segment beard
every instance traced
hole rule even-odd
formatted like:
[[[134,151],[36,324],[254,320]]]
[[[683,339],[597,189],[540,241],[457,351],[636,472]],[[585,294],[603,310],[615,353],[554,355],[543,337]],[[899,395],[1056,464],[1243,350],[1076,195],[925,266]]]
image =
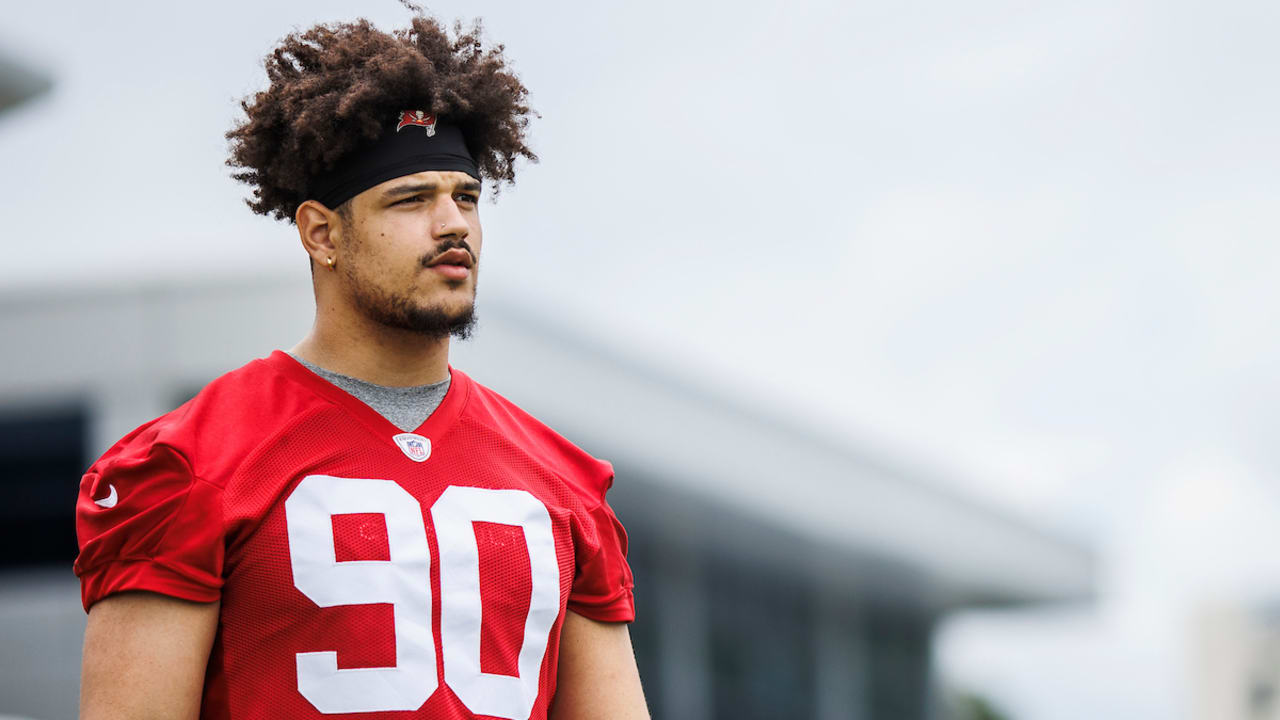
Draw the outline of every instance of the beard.
[[[470,339],[478,320],[475,310],[475,296],[474,285],[471,301],[463,307],[451,310],[442,305],[425,306],[416,302],[406,294],[399,294],[379,288],[375,283],[365,281],[348,267],[348,284],[352,288],[354,304],[366,317],[386,327],[412,332],[434,339],[452,336],[460,340]],[[474,281],[478,283],[478,262],[472,269]],[[425,266],[433,256],[423,258],[421,262]],[[471,252],[470,248],[463,241],[460,245]],[[446,246],[440,252],[450,248]]]
[[[386,327],[416,333],[433,339],[453,336],[460,340],[470,339],[478,320],[473,302],[460,309],[451,311],[439,306],[422,306],[403,296],[370,291],[357,285],[355,298],[356,304],[367,317]]]

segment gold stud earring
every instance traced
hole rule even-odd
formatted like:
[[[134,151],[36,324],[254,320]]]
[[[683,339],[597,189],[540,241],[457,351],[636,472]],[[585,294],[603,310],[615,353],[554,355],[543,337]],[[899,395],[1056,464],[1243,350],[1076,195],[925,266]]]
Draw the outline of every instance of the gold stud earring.
[[[334,260],[332,256],[329,256],[326,261],[327,265],[330,270],[334,270]]]

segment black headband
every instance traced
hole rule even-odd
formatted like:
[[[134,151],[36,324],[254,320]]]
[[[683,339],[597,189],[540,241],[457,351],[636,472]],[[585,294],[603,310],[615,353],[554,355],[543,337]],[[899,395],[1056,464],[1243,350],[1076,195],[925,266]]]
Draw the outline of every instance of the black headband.
[[[466,146],[462,131],[456,126],[437,122],[435,115],[421,111],[402,111],[393,127],[389,125],[384,134],[370,145],[354,152],[339,162],[335,167],[313,179],[308,196],[333,209],[368,188],[397,177],[428,170],[464,172],[479,180],[478,166]]]

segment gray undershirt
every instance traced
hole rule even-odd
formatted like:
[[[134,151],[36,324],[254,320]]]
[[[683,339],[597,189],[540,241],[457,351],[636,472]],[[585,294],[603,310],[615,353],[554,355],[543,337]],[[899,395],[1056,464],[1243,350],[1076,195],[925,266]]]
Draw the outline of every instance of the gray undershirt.
[[[291,357],[316,374],[369,406],[401,430],[408,432],[418,428],[441,403],[449,387],[451,378],[432,384],[403,387],[383,386],[331,371],[314,365],[290,353]]]

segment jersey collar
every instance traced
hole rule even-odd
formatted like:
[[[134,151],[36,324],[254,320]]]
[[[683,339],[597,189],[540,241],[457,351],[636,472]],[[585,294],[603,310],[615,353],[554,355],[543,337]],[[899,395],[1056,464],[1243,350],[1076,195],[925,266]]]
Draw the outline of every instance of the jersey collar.
[[[368,405],[330,382],[314,373],[285,352],[276,350],[263,360],[280,373],[294,380],[313,392],[337,405],[370,428],[374,433],[389,440],[394,436],[404,432]],[[470,394],[472,381],[462,372],[449,365],[451,381],[445,396],[434,412],[418,427],[410,432],[431,439],[438,439],[445,434],[462,411]]]

